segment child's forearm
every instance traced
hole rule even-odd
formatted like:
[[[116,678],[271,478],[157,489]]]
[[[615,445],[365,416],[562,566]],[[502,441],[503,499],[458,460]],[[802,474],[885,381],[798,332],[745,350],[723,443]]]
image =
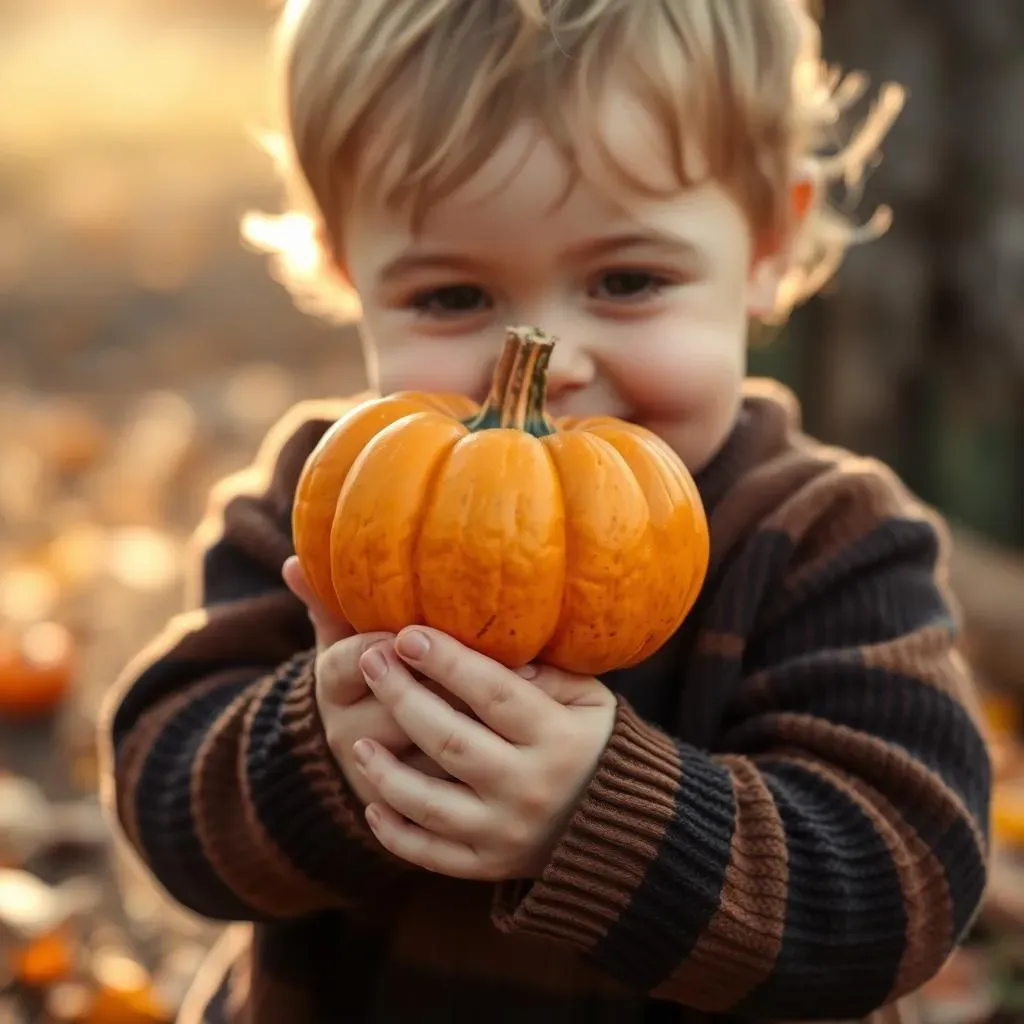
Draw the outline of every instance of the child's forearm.
[[[260,630],[250,618],[257,611],[265,615],[292,598],[269,596],[217,611],[202,628],[184,633],[169,654],[147,663],[136,676],[112,723],[114,805],[126,836],[158,880],[174,898],[200,915],[226,920],[261,920],[286,918],[373,898],[376,883],[392,879],[397,868],[376,846],[363,821],[362,809],[330,754],[315,707],[311,649],[270,670],[262,663],[275,644],[273,628]],[[252,659],[203,657],[213,631],[244,641]]]
[[[966,807],[947,782],[906,756],[877,749],[871,781],[814,755],[793,736],[791,753],[761,759],[713,757],[662,734],[624,707],[605,760],[572,826],[541,880],[528,887],[502,886],[495,921],[502,930],[548,938],[571,946],[607,973],[653,997],[712,1013],[745,1013],[770,1019],[859,1019],[922,984],[939,969],[974,914],[986,880],[980,806]],[[873,740],[861,735],[850,739],[870,756]]]

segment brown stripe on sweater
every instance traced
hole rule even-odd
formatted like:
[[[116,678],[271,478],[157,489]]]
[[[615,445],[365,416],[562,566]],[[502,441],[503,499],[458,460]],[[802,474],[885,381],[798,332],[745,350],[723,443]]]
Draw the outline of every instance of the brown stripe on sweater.
[[[281,524],[275,521],[267,514],[268,510],[259,498],[242,495],[232,499],[224,510],[224,538],[236,547],[250,553],[257,564],[282,566],[286,559],[295,552],[290,536],[282,532]]]
[[[187,636],[207,629],[210,614],[206,608],[197,608],[173,616],[164,628],[133,657],[105,696],[101,710],[101,724],[109,731],[127,689],[134,685],[141,674],[148,668],[166,659]]]
[[[281,852],[255,814],[243,767],[253,719],[266,695],[277,679],[272,675],[231,704],[208,731],[194,761],[191,790],[196,835],[213,870],[236,896],[267,914],[284,917],[296,916],[338,903],[338,897],[303,874]]]
[[[936,949],[947,950],[952,942],[953,907],[944,870],[931,849],[886,798],[856,777],[829,767],[801,753],[788,753],[773,757],[773,761],[793,764],[815,775],[844,794],[861,809],[885,844],[898,875],[907,913],[906,948],[889,998],[896,999],[914,990],[933,973]]]
[[[888,642],[875,644],[862,649],[861,656],[866,667],[914,677],[931,684],[964,706],[976,726],[981,726],[982,717],[976,688],[972,684],[972,674],[961,654],[954,646],[950,627],[937,625],[926,627]]]
[[[506,934],[495,929],[490,918],[494,887],[425,875],[410,889],[393,928],[390,953],[396,962],[450,979],[449,984],[458,987],[462,978],[466,984],[500,984],[556,995],[624,995],[627,991],[618,983],[584,962],[576,953],[536,937]]]
[[[736,543],[748,539],[755,530],[771,524],[773,512],[781,505],[785,507],[787,498],[811,485],[807,482],[829,471],[831,463],[799,451],[787,449],[752,469],[742,477],[713,510],[709,523],[711,534],[712,567],[718,566]]]
[[[696,645],[696,653],[705,656],[717,657],[727,660],[738,660],[742,658],[746,645],[745,638],[735,633],[723,632],[710,629],[703,629],[699,634]]]
[[[792,713],[769,713],[758,717],[759,732],[767,733],[779,744],[796,747],[811,754],[826,764],[838,766],[891,793],[902,797],[919,812],[931,816],[939,829],[946,829],[959,820],[967,822],[979,839],[974,820],[957,794],[947,786],[943,779],[899,747],[871,735],[812,715]]]
[[[152,710],[143,715],[122,743],[117,759],[118,786],[117,793],[117,808],[122,827],[133,845],[142,850],[136,796],[148,753],[169,722],[180,710],[219,688],[236,683],[242,673],[236,669],[223,672],[188,687],[159,704]]]
[[[844,454],[825,472],[799,492],[799,500],[788,503],[775,515],[765,521],[764,527],[785,532],[800,549],[794,560],[795,571],[783,582],[790,587],[815,574],[837,553],[855,545],[888,518],[896,516],[909,521],[932,521],[924,507],[915,500],[888,468],[875,460]]]
[[[686,961],[652,994],[656,998],[678,1000],[707,1013],[726,1013],[769,977],[782,945],[787,909],[788,879],[788,854],[784,827],[774,799],[761,774],[748,759],[725,756],[719,760],[731,770],[736,808],[736,823],[719,906]]]
[[[227,660],[244,659],[247,664],[277,665],[296,653],[296,627],[304,621],[305,613],[300,603],[282,584],[282,591],[234,601],[229,605],[195,609],[174,616],[164,630],[131,661],[105,702],[104,713],[108,720],[115,714],[123,696],[124,684],[136,682],[148,667],[169,659],[223,664]]]
[[[306,614],[300,602],[282,585],[282,590],[235,601],[211,608],[196,628],[180,637],[174,649],[168,653],[171,658],[187,661],[222,663],[227,659],[243,660],[248,664],[261,664],[271,668],[292,657],[299,650],[299,626],[305,622]]]
[[[949,629],[943,626],[930,626],[890,642],[872,645],[861,650],[861,656],[866,667],[912,676],[932,685],[948,695],[962,707],[983,737],[984,731],[980,701],[972,673],[963,656],[953,645]],[[967,822],[979,850],[986,851],[988,847],[978,823],[955,794],[942,783],[942,788],[955,803],[958,812]]]
[[[799,401],[795,393],[785,385],[773,378],[767,377],[746,377],[742,385],[742,392],[745,399],[758,407],[762,418],[778,418],[785,422],[791,431],[800,431],[802,413]]]
[[[299,760],[311,794],[333,823],[389,864],[410,871],[410,866],[393,855],[380,844],[366,822],[362,803],[348,785],[327,742],[322,721],[316,708],[315,677],[311,661],[310,668],[297,679],[283,701],[281,710],[282,726],[293,742],[293,752]]]
[[[500,930],[547,936],[583,950],[590,950],[604,937],[639,887],[649,864],[654,861],[674,815],[678,787],[686,785],[677,746],[669,736],[643,722],[621,697],[614,729],[596,772],[573,819],[543,876],[524,892],[520,883],[504,883],[497,888],[493,919]]]

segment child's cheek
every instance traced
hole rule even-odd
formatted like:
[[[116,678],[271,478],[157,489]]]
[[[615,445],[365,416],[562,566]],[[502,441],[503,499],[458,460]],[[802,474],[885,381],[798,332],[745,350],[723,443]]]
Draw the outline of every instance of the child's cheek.
[[[493,356],[481,359],[472,347],[439,339],[425,339],[403,345],[401,349],[388,351],[386,347],[378,350],[378,364],[381,391],[385,394],[403,390],[412,390],[433,393],[457,393],[481,401],[486,397],[494,361]]]

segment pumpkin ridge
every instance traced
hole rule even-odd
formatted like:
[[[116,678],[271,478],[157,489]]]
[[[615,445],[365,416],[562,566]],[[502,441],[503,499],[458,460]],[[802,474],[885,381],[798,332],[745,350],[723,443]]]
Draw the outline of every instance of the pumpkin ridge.
[[[633,633],[641,628],[627,611],[622,618],[620,627],[614,627],[603,612],[592,619],[594,596],[610,589],[625,595],[635,593],[637,583],[631,554],[642,553],[649,559],[651,550],[647,537],[650,519],[649,505],[638,500],[643,496],[627,460],[605,439],[590,431],[579,430],[565,433],[549,442],[552,450],[560,449],[556,464],[560,470],[571,472],[575,462],[590,461],[601,467],[587,483],[587,494],[603,495],[610,484],[613,493],[633,491],[637,504],[630,505],[615,552],[605,549],[612,562],[591,563],[590,558],[595,548],[600,549],[599,533],[609,527],[615,532],[616,514],[613,507],[609,522],[593,511],[602,504],[595,505],[588,499],[585,503],[592,510],[584,514],[582,528],[572,529],[579,516],[582,491],[576,486],[573,511],[565,501],[566,544],[565,549],[566,576],[562,613],[558,628],[545,647],[544,658],[568,659],[580,665],[579,671],[590,674],[606,670],[610,657],[617,662],[624,643],[637,644],[642,638],[633,639]],[[591,653],[580,661],[581,648],[588,648]],[[620,635],[619,628],[627,630],[627,636]]]
[[[417,516],[411,525],[413,540],[410,562],[412,569],[409,585],[415,612],[415,620],[422,625],[433,626],[432,622],[427,622],[422,600],[423,584],[420,554],[422,537],[428,512],[433,502],[446,464],[457,446],[471,436],[467,433],[453,442],[446,453],[441,457],[437,458],[427,478],[417,510]]]
[[[352,626],[361,632],[382,629],[397,631],[396,621],[404,622],[412,602],[410,589],[399,595],[392,584],[412,576],[417,525],[421,512],[422,483],[434,473],[454,443],[462,438],[456,421],[435,410],[423,410],[391,423],[372,439],[360,453],[340,494],[332,529],[332,570],[336,593]],[[413,469],[405,448],[412,439],[422,449]],[[390,592],[382,605],[377,589]],[[394,547],[389,555],[381,545]],[[407,612],[394,614],[400,606]]]
[[[562,511],[562,527],[560,546],[563,553],[558,610],[537,656],[541,656],[559,630],[564,617],[568,598],[568,552],[567,548],[568,534],[568,522],[565,513],[565,495],[563,483],[556,464],[551,454],[550,444],[559,435],[555,432],[535,438],[543,450],[551,472]]]
[[[646,545],[650,553],[651,562],[658,558],[658,553],[655,547],[655,539],[653,535],[653,515],[650,498],[647,492],[641,487],[641,494],[647,515],[647,523],[645,533]],[[654,632],[647,627],[642,638],[634,649],[623,659],[627,665],[633,662],[650,642]],[[659,477],[658,484],[667,495],[668,489],[664,480]],[[628,472],[633,473],[632,466],[627,462]],[[602,438],[605,442],[614,447],[606,438]]]
[[[654,435],[659,443],[649,441],[648,445],[663,466],[667,467],[689,504],[690,511],[694,521],[704,519],[704,530],[691,531],[692,543],[700,546],[700,559],[692,558],[687,560],[690,572],[686,588],[686,598],[681,603],[681,611],[677,617],[672,633],[676,632],[692,610],[704,581],[710,554],[709,546],[710,540],[706,517],[696,486],[688,472],[681,472],[686,468],[673,459],[674,453],[663,440]]]
[[[624,455],[620,452],[615,444],[600,432],[601,424],[597,424],[598,430],[582,429],[580,432],[597,442],[608,447],[622,461],[625,471],[635,477],[632,466]],[[648,495],[641,486],[640,493],[646,514],[646,524],[644,532],[645,545],[652,561],[657,555],[654,546],[654,539],[652,535],[652,514],[651,505]],[[642,638],[624,660],[627,664],[640,653],[650,640],[652,634],[650,630],[646,629]],[[664,487],[664,481],[659,479],[659,484]]]
[[[656,471],[649,482],[660,489],[659,495],[667,506],[678,506],[681,498],[685,498],[688,493],[685,484],[685,475],[671,457],[672,453],[657,436],[641,429],[616,430],[616,424],[599,422],[591,427],[595,435],[603,439],[614,448],[618,449],[617,440],[628,441],[629,446],[644,454]],[[642,487],[641,490],[650,515],[648,533],[652,563],[665,555],[657,550],[651,511],[651,491]],[[624,667],[630,667],[649,655],[645,650],[660,630],[651,629],[642,644],[632,652],[624,662]],[[668,635],[673,635],[687,614],[692,601],[687,597],[681,603],[684,613],[675,619]],[[696,567],[691,565],[691,575],[680,581],[685,583],[685,594],[689,595],[693,588],[694,579],[700,580],[701,576]]]
[[[511,563],[509,558],[504,556],[509,550],[506,542],[502,557],[496,561],[500,571],[493,596],[489,596],[489,603],[499,610],[506,605],[506,594],[516,592],[521,584],[517,584],[510,575]],[[514,505],[511,511],[512,531],[504,534],[505,541],[514,543],[516,537],[522,533],[525,518],[524,505],[527,493],[523,486],[516,484],[514,488]],[[520,450],[510,445],[502,450],[502,465],[498,474],[500,478],[518,481]],[[539,436],[528,431],[523,431],[529,439],[526,443],[531,447],[539,445],[544,454],[546,463],[560,500],[562,495],[561,481],[548,451],[542,443],[547,434]],[[561,590],[557,603],[558,610],[553,618],[549,635],[554,633],[561,619],[565,591],[563,571]],[[494,612],[476,637],[480,640],[490,629],[497,617]],[[516,427],[499,429],[520,433]],[[564,549],[564,530],[561,543]],[[543,649],[543,642],[538,651]]]
[[[682,467],[671,456],[673,452],[667,448],[667,443],[658,438],[663,444],[650,444],[651,448],[676,480],[689,504],[691,514],[695,520],[703,518],[705,522],[705,530],[694,532],[694,540],[698,542],[703,541],[700,561],[689,559],[690,575],[687,586],[688,595],[684,605],[684,609],[676,628],[682,623],[691,610],[706,574],[709,557],[709,535],[706,525],[706,517],[699,493],[691,475],[681,471]]]

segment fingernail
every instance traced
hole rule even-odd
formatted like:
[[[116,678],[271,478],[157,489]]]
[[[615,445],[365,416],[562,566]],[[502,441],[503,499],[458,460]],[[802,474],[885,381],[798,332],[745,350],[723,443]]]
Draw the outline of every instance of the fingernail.
[[[371,804],[366,807],[365,816],[369,824],[372,828],[376,828],[380,821],[380,813],[377,807]]]
[[[400,635],[396,644],[396,650],[401,656],[413,659],[421,659],[429,649],[429,641],[425,634],[416,630],[411,630]]]
[[[373,748],[371,743],[364,739],[360,739],[354,744],[353,751],[357,763],[365,766],[371,760],[373,753]]]
[[[384,655],[377,649],[371,648],[360,658],[360,665],[366,679],[372,682],[380,679],[387,672],[387,661]]]
[[[536,665],[528,664],[517,669],[515,673],[524,679],[529,680],[536,678],[539,673],[539,669]]]

